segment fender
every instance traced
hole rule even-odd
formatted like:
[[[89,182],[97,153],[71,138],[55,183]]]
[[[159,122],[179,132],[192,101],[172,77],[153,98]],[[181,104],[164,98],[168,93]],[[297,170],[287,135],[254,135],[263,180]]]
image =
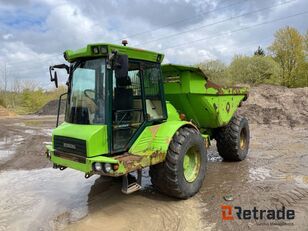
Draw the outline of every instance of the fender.
[[[134,143],[129,150],[129,153],[136,155],[151,155],[154,153],[160,153],[163,158],[162,158],[161,162],[164,161],[167,152],[172,138],[178,129],[184,126],[192,127],[198,130],[196,126],[190,122],[186,121],[179,121],[181,120],[176,121],[167,121],[160,124],[146,127]]]

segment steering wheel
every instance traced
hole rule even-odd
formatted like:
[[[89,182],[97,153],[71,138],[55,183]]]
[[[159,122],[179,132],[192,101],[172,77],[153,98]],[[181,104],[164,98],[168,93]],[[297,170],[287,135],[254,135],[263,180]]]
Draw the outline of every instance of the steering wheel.
[[[84,91],[84,95],[94,102],[96,106],[96,104],[95,99],[89,96],[88,92],[91,93],[89,92],[94,93],[95,96],[95,91],[91,89],[85,89]]]

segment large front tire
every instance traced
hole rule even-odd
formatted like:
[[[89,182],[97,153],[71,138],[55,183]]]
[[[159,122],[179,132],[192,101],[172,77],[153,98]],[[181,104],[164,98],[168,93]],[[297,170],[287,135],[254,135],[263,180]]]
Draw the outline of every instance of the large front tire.
[[[178,130],[171,141],[166,157],[165,162],[155,165],[150,167],[150,171],[151,181],[155,188],[156,188],[163,193],[176,198],[186,199],[196,194],[202,185],[205,176],[207,161],[207,154],[204,141],[200,134],[195,128],[183,127]]]
[[[224,160],[229,161],[240,161],[245,159],[248,153],[249,147],[250,136],[250,132],[247,118],[237,115],[235,115],[228,124],[224,127],[217,129],[216,134],[217,147],[219,154]]]

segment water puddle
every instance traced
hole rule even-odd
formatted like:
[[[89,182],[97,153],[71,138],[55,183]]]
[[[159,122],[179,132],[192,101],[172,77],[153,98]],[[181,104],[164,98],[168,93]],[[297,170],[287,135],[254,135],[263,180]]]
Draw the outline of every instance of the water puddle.
[[[51,137],[52,135],[52,130],[54,129],[50,129],[46,128],[47,129],[43,129],[39,128],[41,129],[33,128],[35,129],[30,128],[29,129],[25,129],[24,132],[24,133],[32,135],[36,135],[47,136]]]
[[[24,138],[20,135],[8,135],[10,136],[5,136],[1,138],[0,139],[0,164],[3,164],[10,159],[14,155],[18,145],[22,144],[24,140]]]
[[[266,179],[266,178],[270,178],[271,177],[270,170],[263,167],[259,167],[255,168],[250,168],[249,171],[249,176],[252,181],[262,181]]]
[[[42,169],[27,171],[22,170],[18,171],[9,171],[0,173],[0,199],[0,230],[54,230],[55,223],[53,221],[55,214],[68,214],[70,221],[75,221],[83,217],[87,214],[87,196],[96,177],[86,180],[83,174],[72,170],[67,170],[63,172],[57,171],[53,169]]]
[[[152,227],[152,230],[187,230],[188,226],[198,230],[200,228],[201,220],[199,210],[199,202],[195,197],[188,200],[180,201],[162,195],[151,188],[148,175],[144,179],[143,190],[130,195],[121,194],[121,184],[119,180],[94,176],[88,179],[84,179],[84,174],[73,170],[68,169],[62,171],[46,168],[45,169],[26,171],[22,170],[18,171],[10,171],[0,172],[0,189],[0,231],[37,230],[95,230],[110,230],[110,226],[115,230],[142,230],[146,227]],[[189,207],[189,213],[186,212]]]

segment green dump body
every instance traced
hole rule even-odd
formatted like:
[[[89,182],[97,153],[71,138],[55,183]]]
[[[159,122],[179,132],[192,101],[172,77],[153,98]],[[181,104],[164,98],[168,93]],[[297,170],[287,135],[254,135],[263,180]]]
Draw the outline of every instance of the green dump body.
[[[200,69],[195,67],[167,64],[162,66],[162,71],[164,79],[164,87],[166,100],[171,102],[172,105],[181,113],[185,114],[187,120],[191,120],[200,128],[215,128],[225,126],[230,120],[240,105],[242,101],[246,100],[248,96],[248,89],[243,87],[228,87],[226,88],[218,85],[208,80],[204,73]]]

